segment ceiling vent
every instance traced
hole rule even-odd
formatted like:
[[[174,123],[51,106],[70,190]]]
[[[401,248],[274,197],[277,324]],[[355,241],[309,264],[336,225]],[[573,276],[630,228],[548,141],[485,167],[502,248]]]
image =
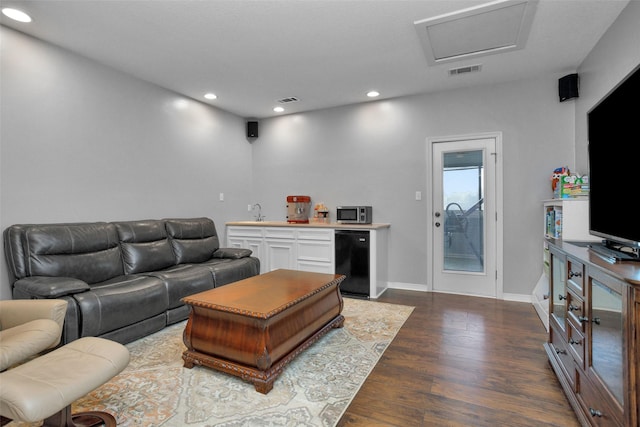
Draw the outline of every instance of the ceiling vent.
[[[280,99],[276,102],[284,104],[287,103],[295,102],[299,101],[299,99],[295,97],[288,97]]]
[[[482,5],[414,22],[414,26],[417,32],[427,60],[430,65],[466,59],[473,57],[502,53],[524,48],[529,34],[538,0],[499,0]]]
[[[468,73],[481,71],[482,66],[479,64],[475,65],[473,65],[462,67],[457,68],[449,69],[449,76],[453,76]]]

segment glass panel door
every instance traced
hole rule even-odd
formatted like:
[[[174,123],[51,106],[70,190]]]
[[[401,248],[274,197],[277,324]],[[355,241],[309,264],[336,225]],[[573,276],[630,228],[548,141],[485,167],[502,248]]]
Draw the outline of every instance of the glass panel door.
[[[432,239],[433,291],[492,297],[497,297],[496,238],[497,223],[496,202],[496,138],[478,138],[437,142],[432,145]]]
[[[596,280],[592,278],[591,295],[591,366],[622,406],[624,402],[623,394],[624,390],[623,383],[623,330],[622,307],[622,295]]]
[[[443,206],[445,206],[444,225],[445,238],[443,243],[444,265],[444,270],[453,270],[475,272],[484,272],[484,211],[483,207],[484,193],[484,175],[483,154],[482,150],[471,150],[473,151],[444,153],[443,158]]]

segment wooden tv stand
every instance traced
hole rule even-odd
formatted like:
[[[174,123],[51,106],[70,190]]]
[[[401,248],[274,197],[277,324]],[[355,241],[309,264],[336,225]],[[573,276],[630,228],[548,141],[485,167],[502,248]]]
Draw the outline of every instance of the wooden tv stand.
[[[584,245],[548,239],[550,255],[549,337],[545,347],[550,362],[570,403],[583,426],[639,426],[640,417],[640,332],[640,263],[633,261],[609,262]]]
[[[276,378],[290,361],[333,328],[342,327],[345,319],[342,315],[343,301],[338,287],[344,275],[315,273],[280,269],[183,298],[184,302],[192,308],[182,339],[188,349],[183,353],[184,367],[191,368],[196,364],[206,366],[236,376],[253,383],[256,390],[264,394],[270,391]]]

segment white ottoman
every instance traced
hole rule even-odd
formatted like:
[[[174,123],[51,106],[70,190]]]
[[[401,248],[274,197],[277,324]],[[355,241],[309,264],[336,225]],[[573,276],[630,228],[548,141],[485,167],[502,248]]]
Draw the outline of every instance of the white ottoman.
[[[108,381],[123,370],[129,363],[129,351],[125,346],[110,340],[93,337],[84,337],[63,346],[51,352],[8,370],[0,374],[0,415],[9,419],[30,422],[45,420],[44,426],[61,425],[70,425],[71,418],[75,423],[86,421],[91,417],[100,419],[106,426],[115,425],[115,417],[105,412],[95,412],[71,415],[71,404]]]

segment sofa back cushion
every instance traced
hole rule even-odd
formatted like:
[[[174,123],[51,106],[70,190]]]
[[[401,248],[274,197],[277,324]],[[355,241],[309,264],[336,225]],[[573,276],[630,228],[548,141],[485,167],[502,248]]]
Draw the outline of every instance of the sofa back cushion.
[[[120,242],[121,247],[125,274],[131,274],[161,270],[176,264],[176,260],[167,237],[164,222],[161,220],[141,220],[137,221],[116,222],[115,225]]]
[[[101,222],[89,223],[46,224],[36,225],[15,225],[5,231],[5,248],[10,247],[6,254],[13,274],[18,279],[31,276],[68,277],[75,278],[91,284],[104,281],[124,273],[116,230],[112,224]]]
[[[166,219],[165,222],[167,232],[178,264],[193,263],[197,263],[206,261],[212,258],[213,254],[219,247],[219,240],[213,220],[206,218],[192,218],[188,219]]]

